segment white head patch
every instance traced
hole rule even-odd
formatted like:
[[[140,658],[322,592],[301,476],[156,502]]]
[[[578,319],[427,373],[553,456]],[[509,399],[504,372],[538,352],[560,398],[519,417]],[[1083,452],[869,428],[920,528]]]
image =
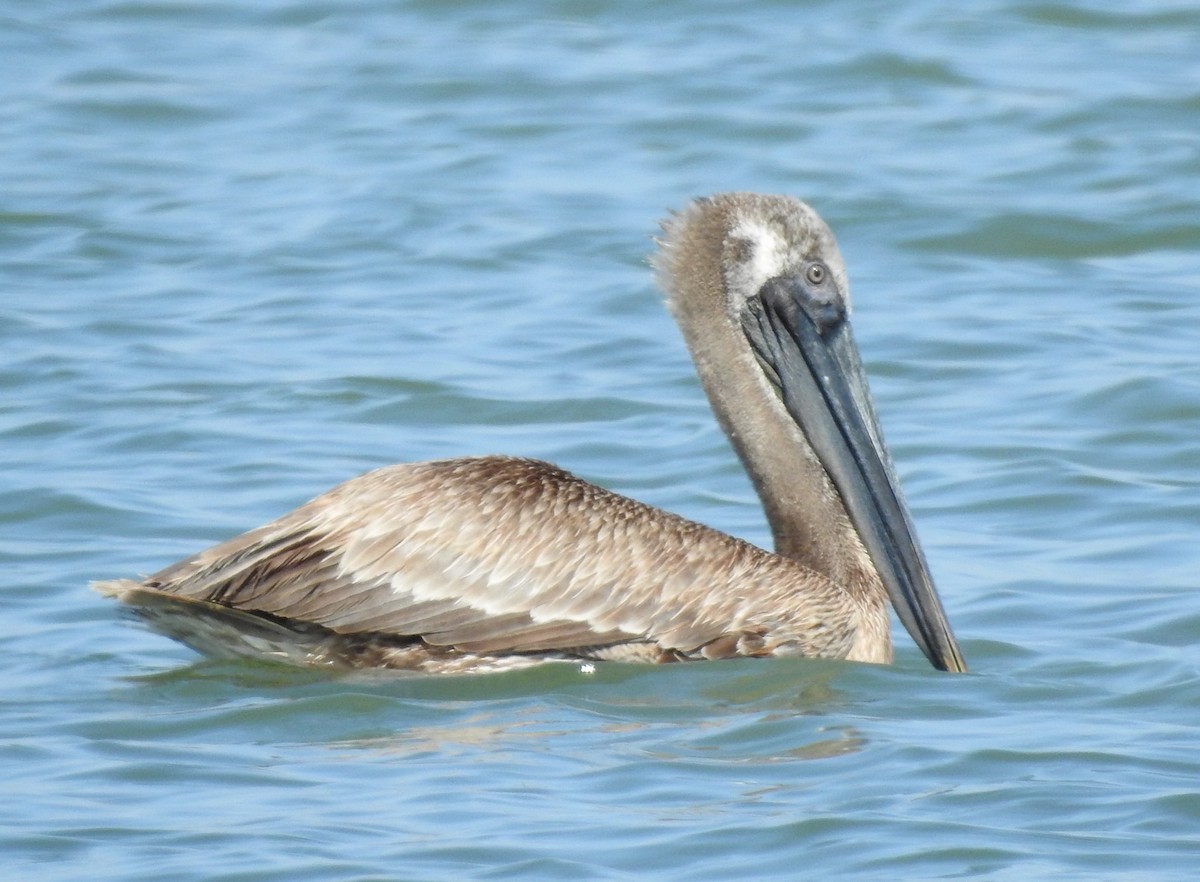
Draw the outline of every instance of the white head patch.
[[[725,266],[727,288],[731,292],[739,292],[747,297],[758,291],[769,280],[783,274],[790,261],[790,248],[780,231],[762,219],[743,214],[731,228],[728,241],[735,245],[739,251],[734,260],[728,261]]]

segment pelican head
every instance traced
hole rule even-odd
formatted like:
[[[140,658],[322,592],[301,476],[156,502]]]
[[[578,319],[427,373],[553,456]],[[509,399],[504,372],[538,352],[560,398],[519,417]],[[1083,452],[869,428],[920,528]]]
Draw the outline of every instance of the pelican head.
[[[849,321],[850,301],[845,269],[830,229],[810,206],[789,197],[730,192],[699,200],[665,222],[656,267],[670,307],[681,328],[716,416],[732,441],[763,502],[778,553],[808,566],[860,597],[886,594],[908,632],[936,669],[966,671],[930,574],[876,418]]]

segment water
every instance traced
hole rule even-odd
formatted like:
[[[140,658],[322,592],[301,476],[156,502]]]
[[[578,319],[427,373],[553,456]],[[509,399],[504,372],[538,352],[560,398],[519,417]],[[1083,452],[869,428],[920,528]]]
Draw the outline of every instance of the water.
[[[0,853],[8,879],[232,880],[846,878],[1191,879],[1200,853],[1199,464],[1200,382],[1200,11],[1178,2],[837,3],[363,2],[99,2],[9,4],[0,11],[0,475],[0,757]],[[711,417],[645,264],[657,218],[694,195],[735,188],[792,193],[812,201],[837,231],[855,288],[855,325],[889,443],[972,675],[937,675],[901,632],[895,667],[798,662],[546,669],[479,678],[342,677],[207,661],[126,621],[85,582],[148,571],[275,516],[348,476],[391,461],[494,451],[546,457],[606,486],[766,544],[754,497]]]

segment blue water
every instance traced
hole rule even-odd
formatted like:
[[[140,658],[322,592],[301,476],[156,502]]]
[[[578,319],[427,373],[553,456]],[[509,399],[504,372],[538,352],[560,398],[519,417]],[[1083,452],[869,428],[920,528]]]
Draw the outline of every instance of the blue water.
[[[0,6],[0,659],[0,852],[5,878],[46,880],[875,879],[1191,879],[1200,863],[1200,458],[1200,9],[1182,2],[787,3],[445,2],[46,2]],[[544,457],[604,485],[766,545],[757,501],[712,418],[645,263],[658,219],[693,196],[731,188],[790,193],[812,202],[836,230],[853,282],[856,330],[880,414],[938,584],[973,673],[938,675],[897,628],[897,665],[775,661],[656,667],[553,668],[487,677],[326,676],[250,664],[212,663],[130,622],[86,587],[87,580],[145,573],[269,519],[353,474],[387,462],[493,451]]]

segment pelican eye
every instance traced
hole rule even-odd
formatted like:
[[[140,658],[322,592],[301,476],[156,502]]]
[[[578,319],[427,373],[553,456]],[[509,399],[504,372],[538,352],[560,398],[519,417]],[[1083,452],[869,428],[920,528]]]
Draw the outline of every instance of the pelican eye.
[[[820,285],[827,279],[828,272],[825,266],[821,263],[812,263],[806,268],[805,275],[807,281],[813,285]]]

